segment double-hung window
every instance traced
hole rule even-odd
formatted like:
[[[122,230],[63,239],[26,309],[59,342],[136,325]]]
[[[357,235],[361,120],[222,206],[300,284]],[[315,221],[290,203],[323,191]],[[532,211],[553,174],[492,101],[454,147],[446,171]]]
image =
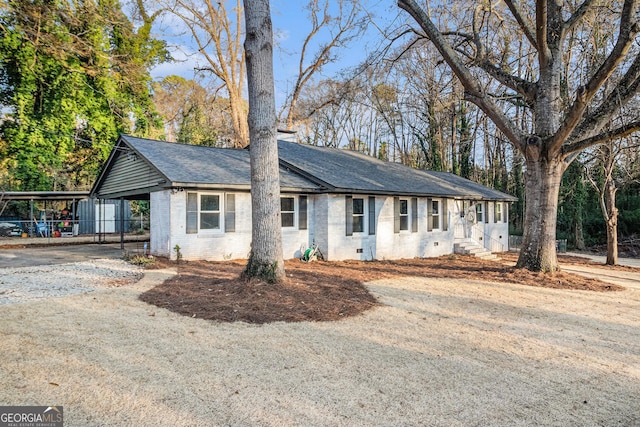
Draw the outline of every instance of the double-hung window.
[[[484,215],[483,208],[483,204],[482,202],[478,202],[475,206],[476,216],[476,221],[477,223],[481,223],[484,222],[484,218],[483,213]]]
[[[396,197],[394,200],[394,232],[397,233],[404,231],[417,232],[418,228],[418,199],[416,198],[405,199]]]
[[[375,197],[371,196],[367,199],[369,203],[365,204],[365,197],[354,197],[348,194],[345,198],[345,221],[346,235],[350,237],[354,233],[364,233],[368,229],[368,235],[375,235]]]
[[[352,198],[353,205],[352,220],[352,232],[364,232],[364,198]]]
[[[438,200],[431,200],[431,207],[430,205],[431,213],[431,229],[434,230],[439,230],[440,228],[440,220],[441,216],[440,207],[440,201]]]
[[[409,229],[409,221],[408,200],[406,199],[400,199],[399,203],[400,203],[399,215],[400,221],[400,229],[401,231],[405,231]]]
[[[447,231],[448,229],[449,217],[447,199],[435,199],[427,198],[427,231]]]
[[[223,199],[222,194],[187,192],[186,215],[186,234],[195,234],[201,231],[207,232],[222,231],[223,221],[225,222],[225,231],[235,231],[235,194],[226,194],[225,210],[223,212]]]
[[[301,195],[297,196],[282,196],[280,200],[281,202],[281,224],[283,228],[296,228],[300,230],[306,230],[308,227],[308,212],[307,214],[308,198],[306,195]]]
[[[494,221],[495,223],[502,222],[502,203],[498,202],[495,202],[494,208],[495,206],[494,213]]]
[[[200,223],[199,225],[201,230],[219,230],[221,225],[220,222],[220,195],[202,194],[200,197]]]
[[[295,227],[295,201],[294,197],[281,197],[281,215],[282,227]]]

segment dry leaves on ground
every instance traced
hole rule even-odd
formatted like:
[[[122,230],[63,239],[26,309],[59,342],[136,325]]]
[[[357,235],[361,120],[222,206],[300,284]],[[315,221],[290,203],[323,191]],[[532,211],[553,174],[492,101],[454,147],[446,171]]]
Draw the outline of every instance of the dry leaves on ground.
[[[484,261],[470,256],[452,255],[435,258],[374,261],[303,262],[299,260],[286,261],[287,280],[280,284],[269,284],[255,280],[248,281],[240,277],[246,261],[210,262],[183,262],[178,265],[178,275],[141,295],[143,301],[188,316],[224,322],[240,321],[259,324],[277,321],[330,321],[356,315],[377,305],[376,301],[363,284],[376,279],[405,276],[470,279],[563,289],[589,290],[598,292],[617,291],[625,288],[594,279],[562,272],[551,275],[517,269],[504,263],[516,261],[513,254],[504,254],[503,261]],[[576,257],[561,257],[564,263],[593,264],[589,259]],[[153,268],[177,265],[165,259],[158,259]]]

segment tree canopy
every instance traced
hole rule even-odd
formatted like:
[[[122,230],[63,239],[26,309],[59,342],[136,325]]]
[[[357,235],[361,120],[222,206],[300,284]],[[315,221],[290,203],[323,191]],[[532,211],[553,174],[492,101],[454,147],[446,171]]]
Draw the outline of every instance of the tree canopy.
[[[0,148],[3,160],[1,172],[5,187],[17,190],[41,190],[86,188],[90,186],[102,162],[107,156],[118,133],[122,132],[143,136],[156,136],[161,125],[153,105],[150,89],[149,67],[168,58],[165,43],[150,36],[151,21],[148,19],[136,28],[122,11],[119,2],[112,0],[85,0],[71,1],[51,0],[21,1],[13,0],[3,4],[0,10],[0,106],[3,112],[0,127]]]

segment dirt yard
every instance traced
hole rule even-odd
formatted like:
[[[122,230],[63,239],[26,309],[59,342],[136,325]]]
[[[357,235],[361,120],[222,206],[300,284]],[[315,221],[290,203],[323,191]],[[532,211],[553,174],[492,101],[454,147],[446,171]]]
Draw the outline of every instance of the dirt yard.
[[[416,260],[397,263],[288,264],[289,286],[306,291],[297,295],[268,296],[270,302],[282,301],[270,318],[250,317],[259,310],[257,297],[272,291],[258,283],[234,296],[230,283],[236,282],[241,265],[183,264],[177,269],[151,270],[136,284],[78,295],[0,306],[0,401],[4,405],[63,405],[67,426],[177,425],[182,426],[368,426],[391,425],[459,426],[491,425],[640,426],[640,274],[634,269],[613,270],[580,264],[571,267],[598,275],[605,283],[565,273],[545,282],[540,276],[524,277],[503,264],[472,265],[452,257],[428,266]],[[319,320],[317,307],[306,312],[296,307],[316,302],[307,298],[311,290],[325,300],[344,284],[350,289],[334,296],[329,317],[341,320],[324,322],[295,320]],[[203,295],[216,304],[223,296],[238,306],[225,312],[232,319],[206,320],[202,303]],[[164,292],[155,302],[169,310],[140,300]],[[630,284],[621,289],[613,283],[624,278]],[[168,278],[167,285],[155,287]],[[287,310],[297,313],[287,318]]]

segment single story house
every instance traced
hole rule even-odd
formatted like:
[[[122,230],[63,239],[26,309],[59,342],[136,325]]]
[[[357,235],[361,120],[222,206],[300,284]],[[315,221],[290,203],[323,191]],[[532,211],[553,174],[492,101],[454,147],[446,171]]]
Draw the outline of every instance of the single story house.
[[[508,250],[508,206],[514,197],[449,173],[418,170],[396,163],[383,161],[357,152],[278,140],[280,169],[282,236],[285,260],[298,257],[314,242],[327,260],[358,259],[362,260],[431,257],[454,253],[455,242],[470,239],[495,252]],[[91,192],[92,196],[102,199],[150,199],[150,250],[153,255],[176,258],[175,246],[179,246],[183,259],[221,260],[247,258],[250,251],[251,239],[250,155],[248,150],[228,149],[179,144],[121,135],[116,143]]]

